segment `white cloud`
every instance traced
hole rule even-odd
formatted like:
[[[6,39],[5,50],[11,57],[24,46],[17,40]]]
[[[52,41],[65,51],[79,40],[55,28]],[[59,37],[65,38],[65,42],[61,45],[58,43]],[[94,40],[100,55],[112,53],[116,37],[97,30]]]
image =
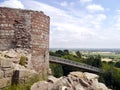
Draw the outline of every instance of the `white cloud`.
[[[68,7],[73,6],[74,6],[74,2],[70,2],[64,1],[59,4],[64,7],[70,6]]]
[[[81,3],[85,3],[92,2],[92,0],[80,0]]]
[[[60,47],[60,44],[53,44],[56,43],[69,43],[63,46],[72,45],[69,44],[76,40],[82,41],[84,40],[88,40],[88,38],[94,38],[92,37],[96,35],[95,33],[91,31],[91,28],[88,28],[83,26],[84,24],[83,19],[78,17],[75,17],[74,14],[72,15],[69,14],[69,11],[65,11],[51,6],[43,3],[39,3],[35,1],[30,0],[28,3],[27,1],[25,6],[28,8],[37,10],[41,10],[45,12],[45,13],[51,17],[51,33],[50,37],[51,35],[50,42],[52,43],[50,43],[52,47],[56,46]],[[34,6],[34,7],[32,6],[33,4]],[[49,9],[49,10],[47,9],[48,7]]]
[[[93,15],[89,14],[86,16],[86,20],[89,20],[89,24],[90,24],[92,28],[100,28],[101,26],[102,23],[103,25],[104,20],[108,17],[104,14],[91,14]],[[87,25],[87,22],[86,23]]]
[[[92,15],[86,14],[86,13],[81,16],[77,16],[77,18],[75,14],[75,17],[73,12],[71,15],[71,11],[67,10],[69,11],[62,10],[46,4],[32,0],[29,0],[29,2],[25,1],[23,2],[26,7],[27,8],[29,9],[40,10],[44,11],[46,14],[50,16],[51,20],[51,25],[50,42],[50,46],[53,47],[80,47],[81,41],[82,43],[86,43],[90,40],[96,41],[97,39],[101,39],[99,35],[94,31],[94,29],[99,28],[101,24],[106,18],[107,17],[103,14],[98,14]],[[75,11],[78,12],[80,11]],[[49,7],[49,11],[48,9]],[[95,37],[97,38],[94,38]]]
[[[68,4],[65,0],[64,2],[61,2],[60,5],[63,6],[68,6]]]
[[[91,4],[87,6],[86,9],[91,12],[102,11],[104,11],[104,7],[100,6],[102,5]]]
[[[74,6],[76,4],[73,2],[68,3],[71,5],[69,6]]]
[[[50,28],[50,47],[54,47],[71,48],[90,47],[105,47],[114,45],[111,43],[113,40],[116,45],[118,38],[119,40],[119,32],[116,32],[111,29],[111,27],[109,28],[104,28],[103,29],[102,24],[105,24],[105,20],[109,17],[105,15],[104,12],[97,12],[96,14],[96,11],[104,11],[104,9],[102,6],[93,4],[88,6],[82,10],[79,7],[79,10],[74,8],[65,10],[43,3],[39,2],[35,0],[21,0],[21,1],[24,5],[26,9],[38,10],[39,11],[44,11],[45,13],[46,14],[50,16],[51,23]],[[119,9],[116,14],[112,23],[114,27],[116,22],[120,25],[120,18]],[[93,0],[82,0],[80,1],[86,2],[90,2]],[[70,5],[70,2],[65,2],[67,3],[62,6],[65,6],[67,9],[66,5]],[[86,11],[86,8],[91,12],[91,11],[95,13],[91,13],[90,13]],[[20,1],[18,0],[8,0],[11,1]],[[75,1],[73,4],[75,3],[76,5]],[[72,6],[72,1],[71,4]],[[110,37],[113,36],[115,37]],[[108,30],[105,30],[106,29]]]
[[[19,8],[23,9],[24,7],[24,6],[20,0],[7,0],[5,1],[1,3],[0,2],[0,7],[8,7],[15,8]]]
[[[120,14],[120,10],[116,10],[116,13],[119,14]]]
[[[113,18],[112,25],[111,25],[113,29],[114,27],[114,30],[120,30],[120,10],[116,10],[116,12]]]

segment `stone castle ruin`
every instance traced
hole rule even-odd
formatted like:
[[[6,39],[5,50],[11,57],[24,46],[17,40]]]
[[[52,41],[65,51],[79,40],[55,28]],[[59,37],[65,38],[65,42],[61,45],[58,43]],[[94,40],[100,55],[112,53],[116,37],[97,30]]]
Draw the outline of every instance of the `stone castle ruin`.
[[[35,11],[29,10],[16,9],[3,7],[0,7],[0,90],[2,90],[6,87],[16,84],[16,85],[20,83],[22,88],[26,86],[24,85],[27,85],[25,90],[28,90],[28,86],[31,82],[34,83],[31,87],[30,90],[81,90],[109,90],[103,83],[99,83],[98,80],[98,75],[88,73],[76,72],[72,72],[68,75],[63,77],[57,78],[54,77],[50,75],[51,73],[49,69],[49,28],[50,20],[49,16],[47,16],[42,12]],[[48,81],[38,81],[41,80],[45,80],[46,78],[47,76]],[[18,90],[23,90],[25,89],[21,88]],[[19,89],[15,89],[13,90],[17,90]]]
[[[0,7],[0,50],[6,50],[19,48],[22,49],[26,49],[30,51],[32,55],[31,61],[34,69],[38,72],[40,72],[42,71],[47,73],[49,66],[49,28],[50,20],[49,16],[47,16],[42,12],[29,10],[15,9],[3,7]]]

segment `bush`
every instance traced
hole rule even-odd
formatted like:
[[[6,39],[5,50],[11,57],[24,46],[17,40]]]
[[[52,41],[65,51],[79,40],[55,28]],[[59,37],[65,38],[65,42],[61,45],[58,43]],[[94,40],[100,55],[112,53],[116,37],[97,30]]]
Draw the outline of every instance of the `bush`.
[[[120,61],[115,63],[115,67],[120,68]]]
[[[52,63],[51,62],[50,67],[52,70],[53,77],[54,76],[58,78],[62,76],[63,76],[63,72],[62,65],[58,64],[54,64]]]

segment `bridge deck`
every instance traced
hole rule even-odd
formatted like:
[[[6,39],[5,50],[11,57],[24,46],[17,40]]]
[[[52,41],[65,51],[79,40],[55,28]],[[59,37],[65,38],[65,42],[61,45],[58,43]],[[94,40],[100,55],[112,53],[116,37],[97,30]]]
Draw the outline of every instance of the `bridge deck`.
[[[99,73],[103,71],[100,69],[86,64],[73,61],[66,59],[61,58],[53,56],[50,56],[49,58],[50,62],[56,63],[63,64],[75,67],[82,69],[83,69],[95,72]]]

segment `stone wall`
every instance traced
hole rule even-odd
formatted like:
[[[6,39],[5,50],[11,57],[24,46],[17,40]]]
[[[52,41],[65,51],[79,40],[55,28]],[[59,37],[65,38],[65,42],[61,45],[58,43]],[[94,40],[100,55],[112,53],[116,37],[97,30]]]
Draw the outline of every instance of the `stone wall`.
[[[49,26],[50,20],[49,16],[47,16],[42,12],[34,11],[30,10],[14,9],[10,8],[0,7],[0,50],[5,50],[13,48],[21,48],[26,49],[30,51],[31,51],[32,55],[32,60],[33,66],[36,71],[40,73],[44,72],[46,74],[49,67]]]
[[[0,51],[0,90],[3,88],[5,88],[7,86],[15,84],[24,84],[24,86],[26,82],[26,84],[30,82],[29,81],[32,83],[34,83],[33,79],[35,79],[35,81],[37,81],[41,78],[42,79],[40,76],[40,74],[33,69],[31,62],[31,53],[28,52],[24,50],[20,49],[11,49],[4,51]]]

